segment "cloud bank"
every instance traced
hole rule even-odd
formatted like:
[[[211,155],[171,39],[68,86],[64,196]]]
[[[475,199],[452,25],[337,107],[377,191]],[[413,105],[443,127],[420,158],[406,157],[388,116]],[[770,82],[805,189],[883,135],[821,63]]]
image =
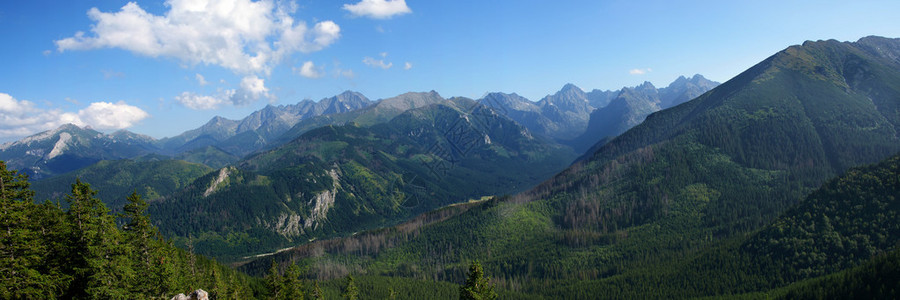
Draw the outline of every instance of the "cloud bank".
[[[220,66],[239,74],[268,74],[274,65],[293,53],[318,51],[334,43],[340,36],[340,27],[332,21],[320,21],[310,28],[303,21],[295,21],[290,14],[296,11],[296,4],[276,4],[272,1],[228,0],[215,1],[197,0],[169,0],[165,2],[169,9],[163,16],[149,13],[133,2],[129,2],[117,12],[102,12],[96,8],[90,9],[87,14],[94,23],[91,27],[90,34],[80,31],[73,36],[55,41],[58,52],[106,48],[120,48],[140,55],[152,57],[169,57],[191,65],[199,64]]]
[[[147,112],[137,107],[129,105],[122,101],[116,103],[106,102],[93,102],[87,107],[76,112],[65,112],[59,109],[44,109],[36,107],[33,102],[25,100],[18,100],[6,93],[0,93],[0,139],[20,138],[38,132],[53,129],[65,124],[70,123],[80,126],[90,126],[97,129],[106,130],[114,130],[127,128],[150,116]]]

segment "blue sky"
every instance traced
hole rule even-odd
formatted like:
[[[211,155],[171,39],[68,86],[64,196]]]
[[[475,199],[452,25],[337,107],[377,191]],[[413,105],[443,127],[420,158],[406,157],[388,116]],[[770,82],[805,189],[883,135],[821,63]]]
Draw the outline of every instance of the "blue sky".
[[[571,82],[584,89],[616,89],[648,81],[663,87],[680,75],[702,74],[721,83],[783,48],[806,40],[833,39],[850,42],[869,34],[900,38],[900,1],[490,1],[282,0],[54,1],[34,0],[0,2],[0,117],[0,143],[72,122],[109,132],[124,128],[158,138],[172,136],[201,125],[216,115],[238,119],[269,104],[292,104],[304,99],[318,100],[348,90],[358,91],[375,100],[411,91],[437,90],[441,95],[478,98],[487,92],[515,92],[535,101]]]

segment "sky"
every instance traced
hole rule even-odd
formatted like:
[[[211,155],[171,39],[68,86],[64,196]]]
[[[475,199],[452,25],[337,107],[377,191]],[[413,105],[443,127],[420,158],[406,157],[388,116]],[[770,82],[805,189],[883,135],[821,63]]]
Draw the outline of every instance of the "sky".
[[[535,102],[570,82],[585,90],[614,90],[648,81],[661,88],[682,75],[700,74],[722,83],[776,52],[807,40],[854,41],[868,35],[900,38],[900,1],[635,1],[586,1],[294,0],[135,0],[59,1],[0,1],[0,142],[10,141],[69,123],[109,132],[124,129],[158,138],[174,136],[205,123],[216,115],[238,120],[268,105],[289,105],[305,99],[319,100],[352,89],[374,100],[391,97],[407,92],[436,91],[445,97],[460,96],[477,99],[489,92],[517,93]]]

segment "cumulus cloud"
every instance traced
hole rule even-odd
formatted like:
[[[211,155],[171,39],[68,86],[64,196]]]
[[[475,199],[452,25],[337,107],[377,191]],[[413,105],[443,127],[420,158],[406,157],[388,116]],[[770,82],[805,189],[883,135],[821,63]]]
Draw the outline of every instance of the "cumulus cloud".
[[[386,62],[385,59],[388,53],[384,52],[380,54],[381,58],[383,58],[379,60],[371,57],[364,57],[363,62],[365,64],[369,66],[385,69],[385,70],[391,68],[393,64],[390,62]]]
[[[235,105],[246,105],[261,99],[272,99],[273,97],[269,94],[269,90],[264,84],[264,80],[256,76],[246,76],[241,81],[240,88],[232,93],[230,98],[232,103]]]
[[[223,0],[219,1],[187,0],[168,0],[165,5],[170,9],[162,15],[155,15],[146,11],[133,2],[129,2],[117,12],[102,12],[95,7],[88,11],[89,18],[94,22],[89,33],[78,31],[74,36],[55,41],[58,51],[118,48],[149,57],[169,57],[191,65],[200,64],[221,66],[240,74],[268,74],[274,65],[293,53],[318,51],[334,43],[340,36],[340,27],[332,21],[322,21],[308,28],[305,22],[295,21],[291,14],[297,10],[297,4],[280,1]]]
[[[405,62],[404,66],[404,70],[408,70],[412,69],[413,65],[409,62]]]
[[[86,108],[79,111],[78,116],[83,123],[99,129],[121,129],[130,127],[139,121],[149,117],[148,113],[137,107],[129,105],[121,101],[117,103],[103,102],[96,102],[92,103]]]
[[[629,71],[629,74],[634,75],[642,75],[647,73],[652,72],[652,70],[651,68],[647,68],[643,69],[636,68]]]
[[[100,129],[122,129],[130,127],[149,116],[146,112],[139,108],[122,102],[115,103],[105,102],[95,102],[77,112],[65,112],[59,109],[44,109],[36,107],[33,102],[25,100],[18,100],[5,93],[0,93],[0,139],[9,139],[27,136],[42,131],[53,129],[65,124],[70,123],[81,126],[87,125]]]
[[[318,78],[322,76],[322,74],[316,67],[312,61],[307,61],[298,69],[294,67],[294,71],[300,74],[301,76],[309,78]]]
[[[360,16],[373,18],[374,19],[388,19],[394,16],[411,13],[411,9],[407,6],[405,0],[362,0],[355,4],[344,4],[342,9],[349,11],[354,16],[360,17]]]
[[[174,98],[175,101],[188,108],[196,110],[205,110],[216,109],[226,104],[230,104],[238,106],[246,105],[261,99],[274,99],[275,97],[269,94],[269,89],[264,85],[264,80],[254,75],[250,75],[243,78],[238,89],[220,89],[213,95],[202,95],[191,92],[184,92]]]

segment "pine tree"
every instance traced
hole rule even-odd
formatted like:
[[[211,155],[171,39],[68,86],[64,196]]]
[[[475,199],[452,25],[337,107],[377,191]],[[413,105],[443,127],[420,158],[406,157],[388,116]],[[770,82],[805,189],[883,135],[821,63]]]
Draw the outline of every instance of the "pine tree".
[[[300,300],[305,299],[302,283],[300,279],[301,273],[299,266],[295,264],[291,264],[285,272],[283,285],[284,289],[284,299]]]
[[[131,265],[128,257],[129,249],[120,232],[115,225],[113,217],[108,214],[109,210],[99,199],[95,198],[96,191],[91,189],[89,184],[76,179],[76,183],[72,185],[72,193],[65,198],[71,204],[66,216],[70,227],[68,232],[69,242],[68,256],[70,260],[71,273],[74,277],[72,284],[69,288],[69,296],[75,298],[128,298],[132,274]]]
[[[136,274],[142,274],[134,278],[132,291],[138,296],[159,296],[169,294],[174,288],[171,261],[166,262],[169,252],[165,243],[160,243],[158,230],[152,224],[147,212],[148,204],[135,191],[127,198],[127,202],[119,216],[126,222],[122,229],[126,241],[132,250],[131,257],[132,267]]]
[[[268,274],[265,279],[267,287],[271,295],[270,299],[281,299],[284,295],[284,281],[282,277],[279,273],[278,266],[274,259],[271,262],[271,266]]]
[[[489,283],[489,279],[484,278],[484,274],[483,269],[479,262],[475,261],[470,266],[468,276],[464,285],[460,286],[460,300],[490,300],[497,299],[498,296],[494,290],[494,286]]]
[[[359,296],[359,292],[355,284],[354,279],[351,275],[348,275],[346,279],[347,280],[347,284],[344,289],[343,294],[343,298],[349,300],[357,300]]]
[[[53,298],[58,296],[57,292],[63,283],[57,278],[48,273],[54,273],[46,266],[42,266],[48,251],[50,242],[43,233],[47,226],[52,226],[54,222],[50,222],[54,212],[50,210],[44,211],[46,207],[35,205],[33,201],[33,195],[26,175],[13,170],[7,170],[5,163],[0,160],[0,298],[6,299],[17,298]],[[56,215],[60,214],[57,208]]]
[[[311,291],[311,299],[315,300],[319,300],[324,299],[324,296],[322,291],[318,283],[318,281],[314,281],[312,293]]]

